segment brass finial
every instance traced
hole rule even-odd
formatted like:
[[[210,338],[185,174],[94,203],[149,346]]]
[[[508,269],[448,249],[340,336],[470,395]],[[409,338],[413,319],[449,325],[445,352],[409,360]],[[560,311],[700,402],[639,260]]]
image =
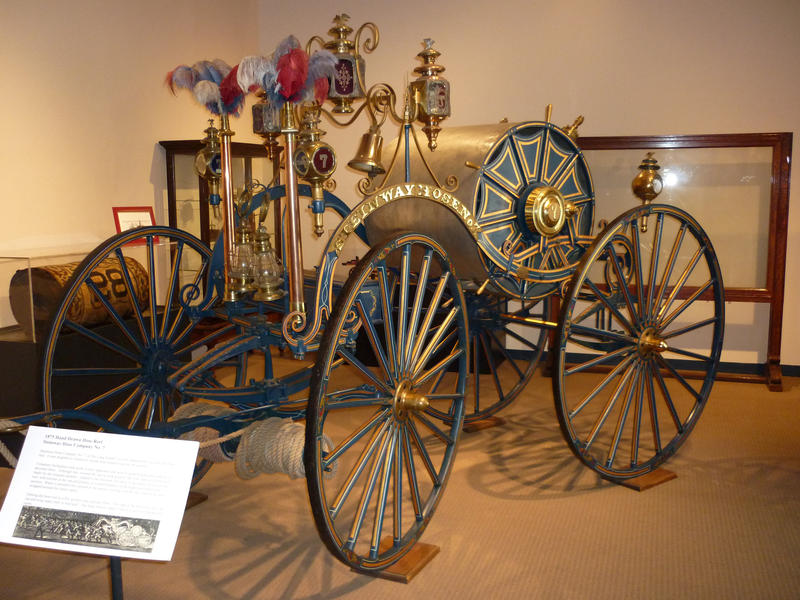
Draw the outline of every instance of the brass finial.
[[[658,172],[660,168],[656,160],[653,156],[654,152],[648,152],[638,167],[639,171],[632,181],[632,192],[646,205],[650,204],[660,193],[663,187],[662,178]],[[646,215],[641,218],[640,228],[643,233],[647,231],[647,220]]]

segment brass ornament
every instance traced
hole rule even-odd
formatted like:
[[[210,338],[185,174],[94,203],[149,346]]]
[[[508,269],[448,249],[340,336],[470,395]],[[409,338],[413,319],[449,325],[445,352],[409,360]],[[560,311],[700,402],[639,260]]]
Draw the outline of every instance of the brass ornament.
[[[548,186],[538,187],[531,191],[526,200],[524,211],[526,223],[531,231],[535,231],[546,237],[551,237],[557,234],[563,227],[567,217],[567,204],[559,190]]]
[[[632,191],[645,205],[649,204],[659,195],[663,188],[663,182],[659,173],[660,167],[652,152],[648,152],[638,167],[639,171],[632,181]],[[647,231],[647,218],[643,215],[640,225],[640,229],[643,233]]]
[[[420,76],[409,85],[417,109],[417,119],[424,124],[423,129],[428,139],[428,147],[433,151],[437,145],[437,137],[440,130],[439,123],[451,114],[450,101],[450,83],[440,75],[446,68],[436,63],[436,59],[442,54],[432,47],[435,42],[427,37],[424,41],[425,49],[417,55],[423,61],[422,65],[413,70]]]

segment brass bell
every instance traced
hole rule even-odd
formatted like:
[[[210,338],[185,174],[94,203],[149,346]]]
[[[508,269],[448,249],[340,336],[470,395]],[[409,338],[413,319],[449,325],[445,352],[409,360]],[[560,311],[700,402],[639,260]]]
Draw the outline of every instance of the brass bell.
[[[381,163],[382,137],[378,128],[371,127],[369,131],[363,135],[356,156],[347,165],[354,169],[365,173],[371,177],[385,173],[385,170]]]

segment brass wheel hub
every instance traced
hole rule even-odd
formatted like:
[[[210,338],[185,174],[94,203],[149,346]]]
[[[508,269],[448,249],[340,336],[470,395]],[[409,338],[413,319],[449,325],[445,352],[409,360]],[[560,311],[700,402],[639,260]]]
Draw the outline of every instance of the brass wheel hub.
[[[410,411],[422,412],[428,408],[429,402],[427,398],[422,394],[416,393],[412,388],[411,383],[403,380],[397,388],[393,401],[394,414],[399,418],[407,418]]]
[[[649,327],[642,332],[638,342],[638,347],[639,353],[643,356],[647,356],[656,353],[662,353],[668,349],[667,343],[657,334],[655,328]]]
[[[544,186],[533,189],[529,194],[525,203],[524,213],[526,222],[531,231],[535,231],[546,237],[550,237],[558,233],[563,227],[567,217],[567,203],[560,191],[552,187]]]

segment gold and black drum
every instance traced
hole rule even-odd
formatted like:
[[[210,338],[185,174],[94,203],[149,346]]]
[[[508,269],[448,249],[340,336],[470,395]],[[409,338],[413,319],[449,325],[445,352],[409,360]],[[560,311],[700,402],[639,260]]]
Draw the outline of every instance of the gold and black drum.
[[[425,160],[442,182],[451,175],[457,178],[458,188],[450,194],[457,199],[448,206],[439,198],[437,203],[417,192],[399,202],[391,202],[364,221],[370,241],[375,242],[398,230],[409,230],[428,234],[441,242],[453,260],[460,277],[481,284],[488,278],[493,289],[511,297],[533,299],[551,294],[570,277],[577,263],[592,240],[594,193],[592,179],[585,159],[573,140],[557,126],[546,122],[526,122],[517,124],[501,123],[493,125],[445,128],[440,133],[436,152],[425,152]],[[420,157],[411,152],[410,181],[428,178],[427,170]],[[402,170],[392,173],[384,187],[402,185],[406,177]]]

